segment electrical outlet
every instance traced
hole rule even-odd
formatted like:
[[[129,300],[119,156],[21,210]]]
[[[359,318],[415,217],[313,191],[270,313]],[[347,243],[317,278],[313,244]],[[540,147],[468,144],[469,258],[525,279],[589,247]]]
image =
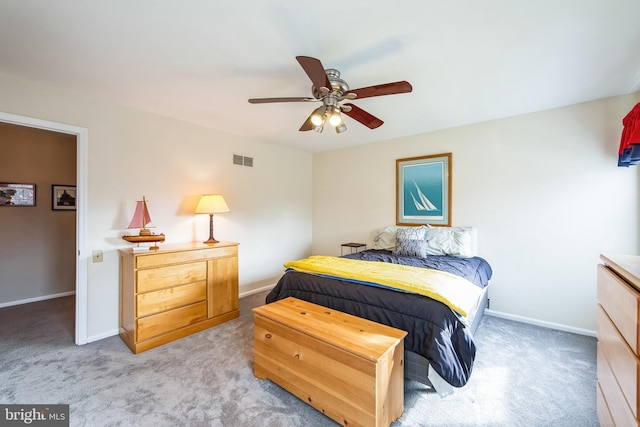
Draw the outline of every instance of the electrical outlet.
[[[94,250],[92,253],[92,259],[93,263],[98,263],[103,262],[103,251],[101,250]]]

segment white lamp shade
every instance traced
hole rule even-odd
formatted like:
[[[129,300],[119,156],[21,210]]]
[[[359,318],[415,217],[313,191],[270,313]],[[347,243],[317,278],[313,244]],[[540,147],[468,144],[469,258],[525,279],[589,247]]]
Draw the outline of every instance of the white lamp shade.
[[[196,208],[195,213],[198,214],[210,214],[230,212],[230,210],[227,204],[222,195],[218,194],[205,194],[207,195],[202,195]]]

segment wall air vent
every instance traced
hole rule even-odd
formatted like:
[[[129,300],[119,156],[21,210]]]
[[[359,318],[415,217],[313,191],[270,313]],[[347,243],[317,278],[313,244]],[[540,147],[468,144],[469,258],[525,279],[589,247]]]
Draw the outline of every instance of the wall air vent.
[[[234,154],[233,157],[233,164],[238,165],[242,165],[250,167],[253,167],[253,161],[254,161],[253,157],[241,156],[243,155]]]

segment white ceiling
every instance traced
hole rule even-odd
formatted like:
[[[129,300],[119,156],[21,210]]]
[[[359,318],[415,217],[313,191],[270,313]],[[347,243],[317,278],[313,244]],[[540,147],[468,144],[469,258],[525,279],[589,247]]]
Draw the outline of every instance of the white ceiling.
[[[323,3],[298,0],[120,0],[98,1],[76,0],[0,0],[0,72],[55,86],[78,90],[126,105],[251,138],[313,152],[329,150],[568,105],[640,90],[640,0],[406,0],[402,1],[356,0]],[[312,103],[248,104],[247,98],[310,96],[311,82],[294,57],[298,55],[317,57],[326,68],[337,68],[352,89],[407,79],[413,86],[413,93],[364,99],[352,102],[386,122],[374,131],[346,117],[347,133],[336,134],[329,128],[322,133],[297,131],[317,104]]]

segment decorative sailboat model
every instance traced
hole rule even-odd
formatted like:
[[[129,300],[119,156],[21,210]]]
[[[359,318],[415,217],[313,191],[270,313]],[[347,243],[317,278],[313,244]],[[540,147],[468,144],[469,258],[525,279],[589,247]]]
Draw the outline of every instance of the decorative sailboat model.
[[[140,243],[151,243],[164,242],[165,238],[165,234],[154,234],[147,228],[152,221],[148,210],[145,197],[143,196],[143,201],[137,201],[134,215],[127,229],[140,229],[140,230],[138,235],[125,235],[121,237],[127,241],[133,243],[137,243],[138,248]],[[149,247],[150,250],[156,250],[160,248],[156,245]]]

